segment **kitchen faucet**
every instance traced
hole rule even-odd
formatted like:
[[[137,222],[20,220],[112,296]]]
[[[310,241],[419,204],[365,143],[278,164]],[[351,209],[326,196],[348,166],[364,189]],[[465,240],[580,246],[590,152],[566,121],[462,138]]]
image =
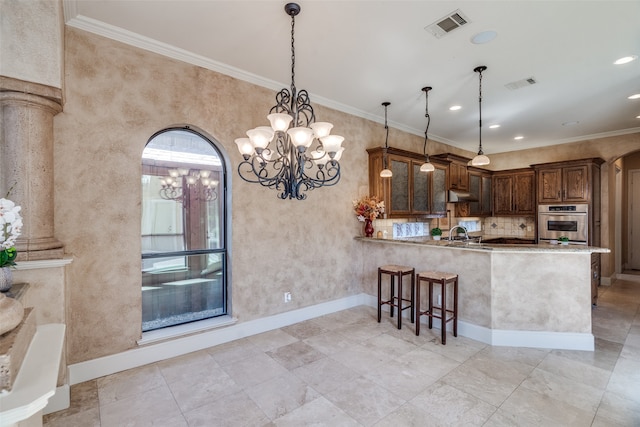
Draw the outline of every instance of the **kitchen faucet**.
[[[468,240],[469,240],[469,236],[466,227],[462,226],[456,225],[449,230],[449,241],[451,241],[453,240],[452,235],[453,230],[456,229],[460,228],[464,229],[465,235],[465,239]]]

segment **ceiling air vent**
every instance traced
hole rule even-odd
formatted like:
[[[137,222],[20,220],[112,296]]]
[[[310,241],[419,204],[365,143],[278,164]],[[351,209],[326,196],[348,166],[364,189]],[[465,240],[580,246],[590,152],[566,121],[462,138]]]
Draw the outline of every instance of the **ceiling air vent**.
[[[441,38],[452,31],[470,22],[468,18],[458,9],[454,11],[442,18],[433,23],[424,29],[429,32],[437,38]]]
[[[512,82],[505,85],[506,88],[511,90],[515,90],[524,87],[536,84],[537,82],[534,77],[530,77],[528,78],[527,78]]]

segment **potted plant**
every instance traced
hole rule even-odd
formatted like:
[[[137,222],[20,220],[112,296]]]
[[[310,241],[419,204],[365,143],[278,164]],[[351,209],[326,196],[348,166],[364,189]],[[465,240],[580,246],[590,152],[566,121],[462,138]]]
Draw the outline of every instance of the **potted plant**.
[[[431,229],[430,233],[434,241],[435,240],[439,240],[441,239],[442,231],[440,228],[436,227],[432,229]]]
[[[565,236],[559,236],[557,240],[563,245],[568,245],[569,243],[569,238]]]
[[[0,291],[5,292],[9,290],[13,283],[12,273],[9,267],[16,266],[15,260],[17,256],[17,251],[15,247],[15,242],[21,233],[22,225],[22,218],[20,214],[21,207],[16,205],[10,200],[4,198],[0,198]]]
[[[458,235],[459,236],[466,236],[466,229],[462,227],[458,227],[456,230],[456,232]]]
[[[358,220],[365,223],[365,227],[364,229],[366,237],[372,237],[374,232],[372,221],[383,215],[385,211],[384,201],[382,201],[378,198],[374,196],[366,196],[358,200],[353,201],[354,211]]]

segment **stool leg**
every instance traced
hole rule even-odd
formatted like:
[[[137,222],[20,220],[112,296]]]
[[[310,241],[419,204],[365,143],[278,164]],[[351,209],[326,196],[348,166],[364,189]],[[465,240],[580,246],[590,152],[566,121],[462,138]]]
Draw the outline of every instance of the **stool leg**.
[[[411,322],[414,323],[415,321],[415,269],[413,269],[411,275]]]
[[[401,325],[402,320],[402,312],[403,312],[402,308],[403,302],[402,298],[403,296],[402,292],[403,276],[401,272],[398,275],[398,300],[397,298],[398,304],[398,317],[397,321],[398,325],[397,328],[401,330],[402,324]]]
[[[382,274],[380,269],[378,269],[378,307],[377,320],[379,324],[381,321],[381,309],[382,305],[381,288],[381,278]]]
[[[389,300],[391,304],[390,305],[390,317],[394,317],[394,305],[395,285],[395,275],[391,273],[390,278],[390,298]]]
[[[433,283],[430,279],[429,281],[429,285],[428,306],[428,328],[432,330],[433,300]]]
[[[458,315],[457,317],[458,311],[458,279],[456,276],[454,283],[454,309],[453,316],[454,314],[453,327],[453,333],[454,337],[457,337],[457,331]]]
[[[415,326],[415,330],[416,336],[419,336],[420,330],[420,318],[421,314],[420,309],[420,277],[419,275],[416,279],[415,300],[416,319]]]
[[[442,344],[445,345],[446,343],[446,326],[447,322],[446,317],[447,319],[446,304],[446,280],[443,279],[441,283],[441,293],[442,297],[441,304],[441,336]]]

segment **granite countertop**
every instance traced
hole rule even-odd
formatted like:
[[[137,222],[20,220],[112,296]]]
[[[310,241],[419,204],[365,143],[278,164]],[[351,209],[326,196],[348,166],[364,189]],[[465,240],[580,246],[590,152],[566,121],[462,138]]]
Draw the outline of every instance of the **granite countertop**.
[[[456,240],[452,241],[444,240],[436,241],[427,236],[398,239],[388,239],[368,238],[358,236],[354,238],[359,241],[381,243],[402,244],[419,245],[435,247],[443,247],[451,249],[474,250],[504,252],[572,252],[581,253],[585,252],[590,253],[610,253],[610,249],[583,245],[565,245],[544,243],[538,244],[502,244],[480,243],[469,241]]]

